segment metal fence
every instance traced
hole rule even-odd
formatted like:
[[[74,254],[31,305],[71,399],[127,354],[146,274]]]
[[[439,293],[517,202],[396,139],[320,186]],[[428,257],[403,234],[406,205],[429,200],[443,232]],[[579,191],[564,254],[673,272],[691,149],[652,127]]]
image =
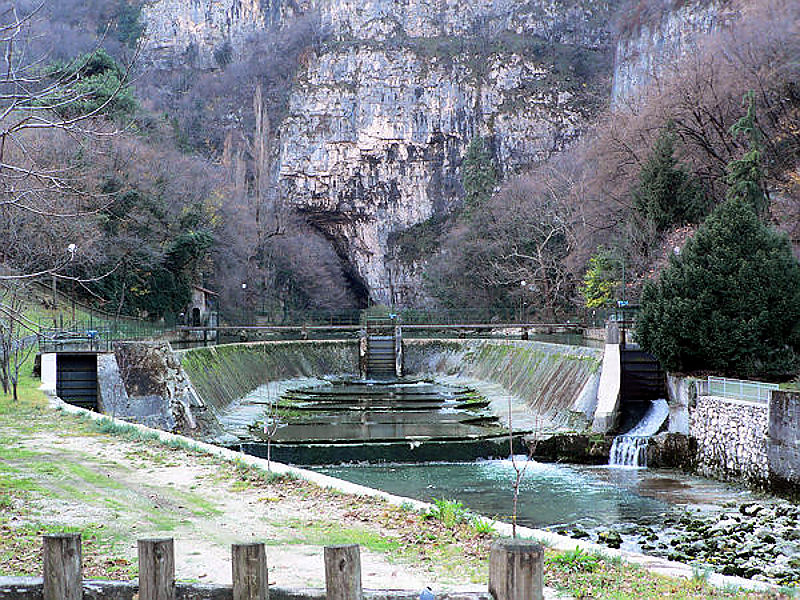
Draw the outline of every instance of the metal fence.
[[[701,385],[698,391],[700,395],[716,396],[744,400],[754,402],[765,403],[769,402],[772,391],[780,388],[778,384],[751,381],[708,376],[707,380],[698,382]]]
[[[111,350],[112,343],[116,341],[138,340],[159,338],[174,330],[160,323],[152,323],[144,321],[111,320],[99,318],[90,319],[62,322],[56,327],[49,326],[45,323],[39,323],[38,339],[40,352],[66,352],[95,351],[106,352]]]

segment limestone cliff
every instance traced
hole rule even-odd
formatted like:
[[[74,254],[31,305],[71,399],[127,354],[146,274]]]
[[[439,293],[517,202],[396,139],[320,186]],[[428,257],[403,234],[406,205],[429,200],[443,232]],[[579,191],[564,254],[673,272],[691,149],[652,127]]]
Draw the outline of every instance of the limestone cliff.
[[[241,53],[251,35],[265,29],[279,27],[292,16],[304,10],[303,2],[292,0],[147,0],[143,7],[141,16],[146,24],[144,44],[144,58],[159,67],[191,66],[207,68],[218,66],[216,56],[228,45],[233,53]]]
[[[609,3],[584,0],[321,0],[306,3],[289,0],[153,0],[146,6],[147,38],[145,54],[153,63],[167,67],[181,62],[189,53],[199,65],[214,66],[215,55],[227,42],[234,53],[241,52],[249,35],[260,28],[280,27],[293,15],[315,10],[327,38],[317,55],[310,58],[291,92],[287,115],[279,130],[278,184],[287,198],[331,243],[356,279],[364,283],[374,301],[404,304],[416,302],[420,264],[399,260],[392,246],[393,234],[452,211],[461,199],[460,166],[466,146],[475,135],[487,137],[497,165],[510,172],[546,158],[579,136],[607,91],[612,41],[608,31]]]
[[[629,31],[623,31],[618,40],[615,55],[611,105],[617,108],[635,100],[644,88],[660,75],[668,72],[669,66],[690,54],[696,46],[699,37],[723,25],[731,16],[725,0],[692,0],[678,5],[631,27]]]

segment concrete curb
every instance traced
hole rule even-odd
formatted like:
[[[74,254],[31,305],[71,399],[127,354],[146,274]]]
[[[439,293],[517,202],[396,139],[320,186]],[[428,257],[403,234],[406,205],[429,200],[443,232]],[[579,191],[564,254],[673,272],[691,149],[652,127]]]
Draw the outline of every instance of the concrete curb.
[[[518,526],[516,530],[519,537],[535,540],[550,548],[563,551],[571,551],[578,549],[612,558],[619,558],[623,561],[641,566],[653,573],[670,577],[691,579],[697,571],[688,565],[638,553],[605,547],[591,542],[580,541],[547,531]],[[267,470],[267,460],[202,442],[193,439],[107,416],[65,403],[57,397],[50,395],[50,403],[53,408],[72,414],[87,416],[97,421],[104,420],[120,425],[133,427],[142,432],[157,436],[160,441],[185,443],[201,450],[209,455]],[[421,512],[431,509],[431,504],[355,484],[315,472],[271,461],[270,471],[279,474],[289,474],[329,489],[348,494],[380,498],[395,506],[409,506]],[[780,589],[777,585],[731,576],[708,573],[707,582],[719,588],[731,587],[745,590],[772,591]],[[512,537],[512,524],[488,519],[501,536]]]

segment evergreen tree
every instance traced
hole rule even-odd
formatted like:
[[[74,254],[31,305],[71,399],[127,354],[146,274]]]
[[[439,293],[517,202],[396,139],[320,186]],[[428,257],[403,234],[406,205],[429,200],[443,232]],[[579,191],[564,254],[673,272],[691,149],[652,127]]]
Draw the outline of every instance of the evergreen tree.
[[[759,216],[763,217],[767,210],[769,201],[763,187],[762,152],[763,135],[757,125],[754,104],[754,95],[752,91],[744,97],[744,102],[747,106],[746,114],[737,121],[731,128],[730,133],[735,138],[740,135],[747,136],[749,149],[741,158],[732,161],[728,166],[726,181],[729,187],[727,193],[727,198],[738,198],[750,204]]]
[[[37,105],[51,107],[57,113],[66,118],[72,118],[78,115],[106,115],[114,117],[130,117],[134,115],[138,106],[129,85],[127,71],[105,49],[100,48],[68,63],[57,63],[46,68],[46,74],[55,89],[52,93],[36,102]]]
[[[483,138],[476,135],[471,141],[467,149],[462,168],[462,181],[465,192],[465,203],[468,208],[473,208],[484,203],[492,196],[497,180],[497,176],[494,162]]]
[[[633,192],[634,206],[637,211],[655,225],[657,231],[661,232],[674,225],[698,222],[707,212],[707,201],[702,188],[678,162],[674,155],[675,151],[675,135],[669,125],[660,134],[655,143],[651,153],[640,171],[638,185]]]
[[[657,282],[646,285],[641,301],[641,312],[637,320],[637,338],[643,348],[656,356],[667,369],[680,372],[711,372],[732,376],[782,379],[794,375],[800,366],[800,265],[794,257],[788,240],[760,220],[748,202],[733,196],[717,207],[677,257],[673,257]]]

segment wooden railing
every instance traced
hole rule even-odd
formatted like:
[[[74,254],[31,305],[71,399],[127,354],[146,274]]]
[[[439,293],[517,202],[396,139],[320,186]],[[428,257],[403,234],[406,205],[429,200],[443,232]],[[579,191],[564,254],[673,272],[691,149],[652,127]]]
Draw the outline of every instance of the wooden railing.
[[[175,600],[179,598],[222,598],[236,600],[268,600],[270,594],[265,543],[236,544],[232,545],[232,588],[218,585],[215,593],[208,584],[176,584],[174,546],[173,538],[138,540],[139,579],[137,600]],[[489,594],[437,594],[436,598],[491,600],[543,600],[543,547],[528,540],[499,539],[492,546],[489,567]],[[81,569],[81,536],[76,533],[43,536],[43,585],[41,589],[21,587],[19,578],[0,578],[0,598],[58,600],[82,600],[85,592]],[[358,545],[324,547],[325,583],[324,599],[329,600],[361,600],[365,598],[380,598],[384,600],[406,600],[417,597],[418,592],[392,590],[362,591],[360,549]],[[96,581],[86,587],[95,599],[135,597],[136,583],[118,583],[106,594]],[[291,598],[320,598],[318,593],[290,593]],[[7,585],[4,579],[15,580]]]

